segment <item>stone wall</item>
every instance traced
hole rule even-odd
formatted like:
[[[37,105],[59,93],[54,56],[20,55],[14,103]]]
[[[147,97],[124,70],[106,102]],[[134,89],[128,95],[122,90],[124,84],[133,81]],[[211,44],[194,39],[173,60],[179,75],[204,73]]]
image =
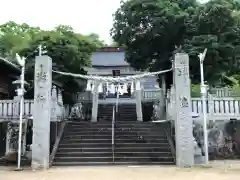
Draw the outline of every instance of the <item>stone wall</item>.
[[[240,121],[236,121],[232,120],[231,121],[225,120],[227,121],[221,120],[223,121],[210,121],[208,125],[208,146],[210,159],[234,159],[240,157],[240,126]],[[193,134],[196,141],[201,150],[203,155],[205,154],[203,146],[204,145],[203,136],[203,131],[202,124],[199,124],[201,123],[195,121],[194,124]]]

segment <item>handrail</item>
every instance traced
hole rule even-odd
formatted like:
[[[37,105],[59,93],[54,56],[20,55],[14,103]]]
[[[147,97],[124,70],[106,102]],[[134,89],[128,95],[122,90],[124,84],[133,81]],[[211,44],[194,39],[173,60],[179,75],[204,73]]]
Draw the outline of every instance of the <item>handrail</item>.
[[[173,141],[172,137],[173,139],[172,124],[170,120],[168,123],[167,121],[167,128],[164,128],[164,131],[166,135],[167,139],[169,143],[172,155],[174,157],[174,161],[176,162],[176,158],[175,160],[176,156],[176,151],[175,146],[173,142]],[[169,124],[170,121],[170,126]],[[168,127],[169,126],[171,127]]]
[[[115,142],[114,135],[115,137],[115,106],[113,106],[112,119],[112,149],[113,163],[115,160],[115,152],[114,148]]]
[[[62,123],[60,127],[59,133],[57,137],[56,138],[53,148],[53,149],[50,155],[50,163],[49,161],[50,166],[51,166],[54,160],[56,153],[58,149],[59,144],[64,131],[65,127],[67,123],[66,121],[64,121],[59,123]]]

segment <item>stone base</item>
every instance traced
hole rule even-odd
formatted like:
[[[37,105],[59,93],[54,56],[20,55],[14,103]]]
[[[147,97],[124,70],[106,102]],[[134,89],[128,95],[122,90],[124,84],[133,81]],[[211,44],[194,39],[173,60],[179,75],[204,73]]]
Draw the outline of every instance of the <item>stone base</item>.
[[[194,159],[194,164],[197,165],[205,163],[204,162],[204,156],[197,155],[199,156],[195,156]]]

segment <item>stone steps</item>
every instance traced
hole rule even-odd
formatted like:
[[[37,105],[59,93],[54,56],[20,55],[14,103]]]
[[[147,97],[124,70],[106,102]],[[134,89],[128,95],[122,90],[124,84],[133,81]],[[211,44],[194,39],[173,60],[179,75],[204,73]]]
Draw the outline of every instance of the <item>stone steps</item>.
[[[71,138],[65,139],[61,142],[64,144],[65,143],[79,144],[84,143],[111,143],[112,141],[112,137],[109,137],[100,139],[95,137],[96,138],[91,139],[87,138]],[[131,138],[121,138],[115,137],[115,143],[136,143],[138,140]],[[152,142],[150,143],[157,143],[164,144],[168,144],[168,141],[165,139],[155,139],[150,141]]]
[[[154,162],[154,161],[150,164],[147,162],[131,161],[123,161],[117,162],[113,160],[110,162],[101,162],[97,161],[85,162],[81,162],[71,161],[67,163],[65,162],[53,162],[52,166],[64,166],[62,167],[69,166],[106,166],[119,165],[136,166],[141,166],[148,165],[146,166],[153,165],[174,165],[174,163],[170,162]]]
[[[82,153],[82,152],[86,153],[91,152],[112,152],[112,147],[85,147],[81,148],[77,147],[78,148],[70,147],[59,147],[58,151],[59,153],[78,152]],[[133,151],[137,153],[139,152],[139,153],[143,152],[147,152],[153,149],[154,148],[150,147],[140,147],[142,148],[136,147],[132,147],[131,152]],[[164,147],[155,147],[154,149],[156,152],[165,153],[169,153],[169,149]],[[128,152],[130,151],[129,148],[124,147],[120,147],[116,149],[115,148],[115,152]]]
[[[171,149],[164,130],[164,126],[150,122],[140,122],[136,121],[136,106],[133,104],[123,105],[119,105],[114,125],[114,129],[112,129],[112,110],[114,105],[108,105],[99,105],[98,116],[99,121],[96,123],[92,123],[89,121],[73,121],[69,122],[65,130],[57,151],[53,165],[58,166],[96,165],[115,165],[113,164],[122,165],[145,165],[174,164],[175,160],[172,154]],[[112,141],[112,133],[114,130],[114,141]]]
[[[114,160],[115,163],[122,162],[135,162],[133,161],[139,162],[143,162],[147,164],[147,161],[150,165],[152,161],[162,163],[166,162],[170,164],[173,160],[173,158],[169,156],[157,156],[159,157],[152,156],[152,157],[148,155],[149,156],[133,156],[127,155],[129,156],[123,156],[125,155],[120,156],[116,154],[115,157],[111,156],[111,154],[108,154],[104,156],[99,156],[99,154],[95,155],[97,156],[80,156],[82,157],[76,156],[64,156],[60,157],[56,156],[55,161],[55,163],[62,162],[66,162],[66,164],[70,162],[79,162],[80,164],[84,162],[90,162],[88,163],[95,162],[109,162],[109,163]],[[174,164],[173,162],[172,164]]]
[[[115,133],[114,146],[112,146],[112,135],[111,122],[101,122],[97,123],[85,122],[73,122],[69,122],[66,128],[56,154],[53,166],[66,166],[89,165],[141,165],[162,164],[170,165],[175,163],[168,141],[162,129],[155,124],[149,122],[123,121],[116,122],[115,127]]]
[[[116,113],[116,117],[115,121],[117,121],[121,119],[124,119],[124,121],[131,121],[137,117],[136,112],[136,105],[134,104],[126,104],[122,105],[119,105],[118,108],[118,116]],[[105,105],[99,105],[98,112],[98,117],[101,121],[102,120],[112,121],[112,115],[113,107],[116,105],[110,104],[112,105],[109,104]]]
[[[59,152],[57,156],[55,157],[63,157],[67,156],[72,157],[86,157],[84,156],[91,157],[96,157],[100,155],[105,156],[111,156],[112,158],[112,149],[108,149],[108,151],[99,152],[93,151],[88,151],[83,153],[81,152]],[[136,157],[146,157],[150,154],[147,152],[133,152],[125,151],[127,152],[116,151],[114,153],[116,157],[127,156],[125,155]],[[168,156],[172,154],[169,152],[152,152],[150,153],[156,156],[161,156],[163,155]]]

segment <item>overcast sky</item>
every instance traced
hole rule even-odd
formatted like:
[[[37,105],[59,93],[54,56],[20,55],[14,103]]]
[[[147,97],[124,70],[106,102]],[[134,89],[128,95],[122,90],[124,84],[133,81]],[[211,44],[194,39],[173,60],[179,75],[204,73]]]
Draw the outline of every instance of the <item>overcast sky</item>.
[[[121,0],[0,0],[0,24],[4,23],[11,20],[20,23],[26,23],[32,26],[38,26],[44,29],[52,29],[60,24],[69,25],[73,27],[75,31],[84,34],[88,34],[93,32],[99,34],[101,39],[108,43],[111,42],[109,32],[112,26],[113,14],[119,6]]]

